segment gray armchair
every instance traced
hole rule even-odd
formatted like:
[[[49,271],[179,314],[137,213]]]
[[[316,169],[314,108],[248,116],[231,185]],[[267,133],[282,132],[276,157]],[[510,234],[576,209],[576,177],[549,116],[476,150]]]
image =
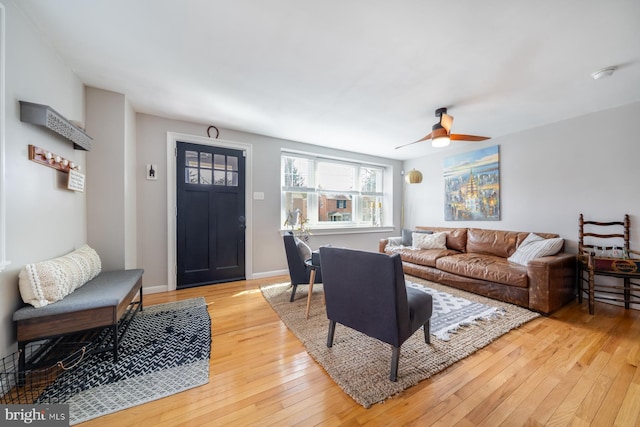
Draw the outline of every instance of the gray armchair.
[[[294,301],[295,296],[298,285],[308,285],[310,281],[311,271],[311,267],[304,262],[311,259],[312,255],[311,251],[306,244],[294,236],[291,232],[287,232],[283,237],[284,244],[292,288],[290,302]],[[315,283],[322,283],[322,273],[319,268],[316,268]]]
[[[406,286],[400,257],[397,253],[391,256],[386,254],[328,247],[320,247],[320,255],[326,304],[327,316],[330,321],[327,342],[327,347],[332,347],[337,322],[393,346],[390,376],[390,381],[396,381],[398,369],[401,345],[419,329],[423,326],[425,342],[430,344],[430,320],[433,308],[433,301],[431,295]]]

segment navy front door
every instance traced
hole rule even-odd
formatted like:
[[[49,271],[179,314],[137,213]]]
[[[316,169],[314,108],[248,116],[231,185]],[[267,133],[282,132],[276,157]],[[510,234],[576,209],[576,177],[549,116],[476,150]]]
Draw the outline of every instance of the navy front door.
[[[177,289],[245,279],[245,159],[243,151],[225,148],[182,142],[177,142],[177,224]]]

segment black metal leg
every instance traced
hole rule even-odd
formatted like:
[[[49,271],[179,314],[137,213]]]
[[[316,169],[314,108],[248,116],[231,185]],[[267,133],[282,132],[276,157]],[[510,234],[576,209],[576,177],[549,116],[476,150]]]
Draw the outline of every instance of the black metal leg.
[[[336,322],[332,320],[330,320],[327,341],[327,347],[332,347],[334,337]]]
[[[425,342],[428,344],[430,344],[430,320],[428,320],[423,326],[425,338]]]
[[[118,326],[116,322],[116,325],[112,326],[113,342],[113,353],[114,363],[117,363],[118,359]]]
[[[400,351],[400,347],[395,347],[394,345],[393,350],[391,363],[390,380],[396,383],[397,379],[397,375],[399,363]]]
[[[18,386],[22,386],[25,382],[26,360],[26,342],[19,342],[18,345],[19,352],[18,369],[18,376],[16,380]]]
[[[290,302],[293,302],[294,300],[295,295],[296,291],[298,285],[297,284],[293,284],[292,286],[292,290],[290,300]]]
[[[142,311],[143,311],[143,290],[141,285],[139,293],[140,299],[139,310]]]

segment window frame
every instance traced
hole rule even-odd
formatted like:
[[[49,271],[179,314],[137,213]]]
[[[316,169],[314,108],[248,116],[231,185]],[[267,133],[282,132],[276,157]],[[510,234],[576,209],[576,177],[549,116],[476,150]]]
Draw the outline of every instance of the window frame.
[[[391,165],[335,157],[311,153],[287,150],[282,149],[280,157],[281,161],[280,180],[281,188],[281,202],[280,206],[282,230],[289,230],[296,227],[288,223],[287,195],[297,193],[308,199],[306,208],[308,213],[307,226],[315,231],[329,230],[344,230],[349,229],[364,230],[373,229],[382,231],[392,227],[392,217],[393,195],[391,177],[393,169]],[[316,181],[316,164],[322,162],[340,165],[344,165],[354,168],[354,175],[353,182],[355,186],[360,187],[360,176],[362,167],[378,170],[380,174],[376,184],[380,191],[359,191],[359,188],[348,190],[325,189],[317,188]],[[343,221],[319,220],[319,206],[321,194],[336,194],[352,196],[351,220]],[[285,186],[285,157],[307,159],[309,165],[304,186]],[[371,220],[363,220],[363,199],[371,197],[377,197],[379,207],[378,214],[379,221]]]

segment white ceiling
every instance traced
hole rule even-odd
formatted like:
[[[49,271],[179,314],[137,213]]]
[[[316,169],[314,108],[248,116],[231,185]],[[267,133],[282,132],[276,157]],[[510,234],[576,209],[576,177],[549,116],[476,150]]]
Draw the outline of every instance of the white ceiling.
[[[434,109],[445,106],[455,119],[452,132],[496,137],[640,100],[640,0],[460,0],[456,1],[394,0],[17,0],[19,4],[85,84],[125,94],[136,111],[227,128],[398,159],[410,159],[434,152],[428,142],[397,150],[393,147],[422,138],[436,121]],[[608,66],[618,66],[617,72],[609,79],[593,80],[590,73]]]

